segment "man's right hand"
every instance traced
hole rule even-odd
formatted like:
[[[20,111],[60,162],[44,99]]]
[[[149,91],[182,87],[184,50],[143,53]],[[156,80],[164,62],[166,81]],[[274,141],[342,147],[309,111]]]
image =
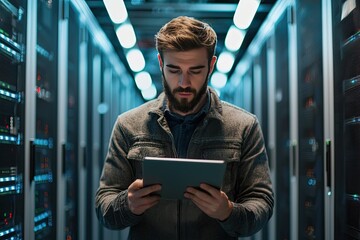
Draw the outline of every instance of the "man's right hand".
[[[132,213],[139,215],[143,214],[146,210],[152,207],[157,204],[160,200],[160,196],[151,193],[154,193],[161,190],[161,185],[158,184],[145,187],[143,187],[143,180],[141,179],[136,179],[128,188],[128,201],[129,207]]]

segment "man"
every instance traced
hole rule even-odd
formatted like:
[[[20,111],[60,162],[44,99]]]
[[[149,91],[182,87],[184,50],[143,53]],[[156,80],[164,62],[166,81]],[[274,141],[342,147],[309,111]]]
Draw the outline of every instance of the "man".
[[[99,220],[108,228],[119,229],[130,227],[129,239],[234,239],[240,236],[249,236],[260,230],[271,216],[274,202],[266,151],[260,126],[255,116],[241,109],[221,101],[213,90],[208,85],[209,76],[213,71],[216,60],[214,55],[217,38],[213,29],[207,24],[193,18],[183,16],[174,19],[163,26],[155,37],[159,64],[163,79],[164,92],[158,98],[119,116],[114,127],[96,197],[96,209]],[[142,175],[142,159],[147,156],[174,157],[204,159],[222,159],[227,161],[227,168],[222,186],[220,190],[205,184],[199,185],[201,189],[189,187],[184,194],[184,200],[166,200],[153,193],[161,191],[161,185],[143,186]]]

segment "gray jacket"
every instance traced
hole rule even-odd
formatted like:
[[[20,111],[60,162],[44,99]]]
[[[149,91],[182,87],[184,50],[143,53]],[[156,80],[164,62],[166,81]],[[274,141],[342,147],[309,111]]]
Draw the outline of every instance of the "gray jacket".
[[[233,203],[233,210],[229,218],[222,222],[209,217],[200,210],[190,200],[164,200],[141,215],[134,215],[129,209],[127,199],[127,188],[134,180],[142,178],[142,161],[145,156],[177,157],[172,135],[165,118],[162,109],[165,95],[161,94],[159,98],[148,102],[119,116],[114,126],[100,181],[100,185],[96,194],[96,211],[100,222],[110,229],[122,229],[130,226],[129,239],[230,239],[236,239],[240,236],[248,236],[257,232],[265,225],[272,214],[274,202],[266,151],[262,134],[259,124],[255,116],[237,107],[221,101],[211,89],[211,106],[209,112],[194,132],[189,144],[188,153],[188,158],[207,159],[223,159],[227,161],[227,167],[222,189]]]

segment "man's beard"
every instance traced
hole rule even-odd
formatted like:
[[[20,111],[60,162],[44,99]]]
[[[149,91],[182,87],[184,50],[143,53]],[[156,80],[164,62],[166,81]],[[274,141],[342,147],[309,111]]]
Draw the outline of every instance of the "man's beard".
[[[169,105],[169,107],[174,109],[183,113],[191,112],[198,104],[206,92],[208,83],[208,75],[207,73],[206,80],[203,85],[198,92],[194,89],[189,87],[185,88],[180,88],[182,87],[175,88],[172,92],[167,82],[165,77],[162,73],[163,79],[163,85],[165,93],[168,99]],[[190,102],[186,99],[181,99],[179,102],[179,100],[175,98],[175,94],[179,92],[190,92],[194,94],[194,98]]]

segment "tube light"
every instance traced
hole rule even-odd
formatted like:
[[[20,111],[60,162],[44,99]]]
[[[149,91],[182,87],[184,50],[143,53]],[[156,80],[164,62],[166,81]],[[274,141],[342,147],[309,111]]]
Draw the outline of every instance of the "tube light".
[[[157,93],[157,92],[156,88],[154,84],[150,84],[152,85],[150,87],[146,89],[141,91],[141,93],[144,99],[146,100],[150,100],[155,98]]]
[[[127,12],[126,7],[123,0],[103,0],[105,6],[110,18],[112,22],[116,24],[120,24],[124,22],[128,17],[128,13]]]
[[[127,23],[125,23],[121,25],[116,29],[116,34],[118,39],[120,43],[123,48],[131,48],[135,46],[136,42],[136,37],[135,32],[131,24]]]
[[[152,80],[150,74],[147,72],[143,71],[136,74],[134,78],[135,78],[135,82],[138,89],[143,90],[144,90],[150,87],[152,83]]]
[[[235,59],[235,57],[229,52],[222,52],[219,56],[216,67],[218,71],[224,73],[228,73],[231,69],[234,63]]]
[[[136,49],[131,49],[126,55],[127,63],[128,61],[129,66],[133,72],[139,72],[143,70],[145,66],[145,60],[140,50]]]
[[[250,25],[260,4],[260,0],[240,0],[235,12],[233,19],[235,26],[239,28],[240,29],[247,29]]]
[[[245,36],[245,31],[239,29],[233,25],[229,28],[229,29],[225,39],[225,47],[230,51],[236,51],[240,49],[240,45],[241,46]]]
[[[215,88],[219,89],[223,88],[226,84],[228,79],[227,80],[227,76],[223,73],[218,72],[214,72],[211,77],[211,85]]]

